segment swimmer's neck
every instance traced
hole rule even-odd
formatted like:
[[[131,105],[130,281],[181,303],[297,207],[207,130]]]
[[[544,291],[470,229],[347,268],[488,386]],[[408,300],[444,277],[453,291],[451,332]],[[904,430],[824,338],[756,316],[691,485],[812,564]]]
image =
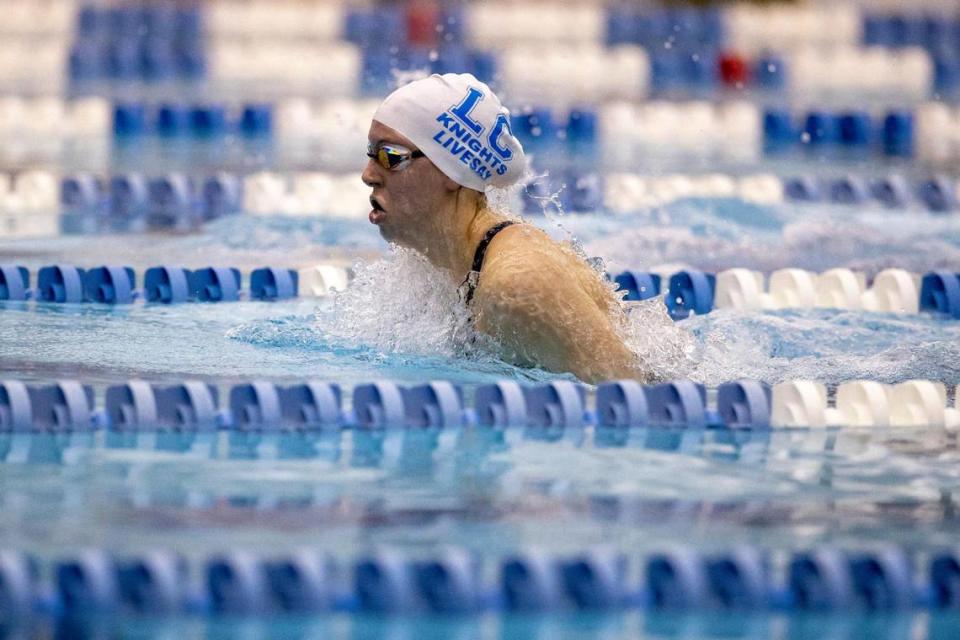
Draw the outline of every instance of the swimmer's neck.
[[[452,198],[447,211],[442,212],[440,219],[448,221],[449,225],[439,231],[441,236],[426,257],[436,266],[448,271],[454,280],[461,281],[471,269],[476,249],[486,232],[493,226],[506,219],[503,215],[493,212],[486,204],[485,200],[479,192],[464,188],[457,191]]]

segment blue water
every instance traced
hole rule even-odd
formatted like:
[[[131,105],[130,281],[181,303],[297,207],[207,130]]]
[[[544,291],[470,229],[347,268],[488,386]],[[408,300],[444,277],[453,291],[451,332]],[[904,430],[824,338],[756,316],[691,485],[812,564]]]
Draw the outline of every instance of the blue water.
[[[453,429],[444,432],[330,433],[286,443],[219,441],[171,450],[146,437],[135,448],[117,448],[100,435],[63,444],[0,441],[7,462],[0,465],[0,545],[54,559],[87,546],[124,554],[164,547],[196,560],[224,548],[284,551],[305,546],[324,549],[343,563],[380,544],[417,554],[453,543],[478,554],[491,577],[501,556],[530,546],[569,553],[600,544],[627,552],[635,570],[641,554],[681,542],[706,551],[750,544],[780,553],[827,543],[854,548],[890,542],[918,552],[957,545],[957,491],[960,463],[955,435],[935,430],[762,434],[580,430],[547,433],[516,428],[501,432]],[[216,222],[197,235],[66,238],[0,243],[1,258],[35,267],[55,262],[128,264],[139,269],[173,260],[188,267],[230,264],[246,271],[265,264],[298,267],[326,261],[352,267],[362,285],[352,296],[287,302],[176,306],[8,305],[0,311],[0,368],[4,376],[36,381],[77,377],[98,387],[137,376],[161,382],[200,377],[222,386],[250,378],[289,381],[317,378],[347,385],[382,378],[408,383],[440,378],[464,384],[468,394],[476,384],[505,378],[528,382],[570,377],[508,365],[491,353],[458,347],[449,297],[454,286],[406,255],[391,253],[366,221],[237,217]],[[886,267],[960,269],[960,217],[823,206],[761,207],[727,200],[682,202],[629,216],[556,216],[536,221],[561,239],[574,238],[611,269],[695,267],[707,269],[851,266],[873,272]],[[819,310],[758,313],[718,311],[678,323],[692,338],[690,377],[711,385],[743,377],[773,382],[806,377],[832,383],[861,378],[893,382],[919,377],[960,384],[960,322],[933,317]],[[103,621],[82,633],[118,637],[228,637],[659,638],[740,637],[828,638],[875,637],[953,637],[958,620],[948,615],[840,616],[825,618],[768,614],[732,618],[628,613],[601,615],[384,620],[373,617],[336,615],[272,622],[184,619],[166,625]],[[424,306],[403,312],[413,298]]]

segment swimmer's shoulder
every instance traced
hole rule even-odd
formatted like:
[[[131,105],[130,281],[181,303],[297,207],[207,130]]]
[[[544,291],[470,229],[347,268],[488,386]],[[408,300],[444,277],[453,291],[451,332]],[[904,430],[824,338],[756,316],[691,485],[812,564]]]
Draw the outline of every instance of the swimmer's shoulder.
[[[503,230],[491,241],[480,276],[476,294],[479,299],[520,302],[525,300],[534,304],[540,299],[557,289],[557,285],[570,275],[569,259],[556,242],[540,229],[528,224],[518,223]]]

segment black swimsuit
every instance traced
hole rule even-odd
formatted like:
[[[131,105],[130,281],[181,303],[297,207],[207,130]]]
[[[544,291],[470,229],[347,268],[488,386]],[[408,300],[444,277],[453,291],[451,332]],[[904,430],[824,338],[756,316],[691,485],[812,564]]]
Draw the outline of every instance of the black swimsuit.
[[[516,223],[513,221],[508,220],[497,224],[490,228],[479,243],[475,252],[471,270],[468,274],[459,288],[460,296],[465,305],[469,305],[472,299],[479,280],[479,276],[483,265],[487,248],[490,243],[499,232]]]

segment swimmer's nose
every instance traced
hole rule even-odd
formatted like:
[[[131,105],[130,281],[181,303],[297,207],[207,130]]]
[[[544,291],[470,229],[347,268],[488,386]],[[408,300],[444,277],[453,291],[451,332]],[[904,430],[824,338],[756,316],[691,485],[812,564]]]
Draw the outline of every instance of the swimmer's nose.
[[[378,170],[379,166],[370,158],[361,176],[362,181],[369,187],[373,187],[382,185],[382,178],[380,173]]]

